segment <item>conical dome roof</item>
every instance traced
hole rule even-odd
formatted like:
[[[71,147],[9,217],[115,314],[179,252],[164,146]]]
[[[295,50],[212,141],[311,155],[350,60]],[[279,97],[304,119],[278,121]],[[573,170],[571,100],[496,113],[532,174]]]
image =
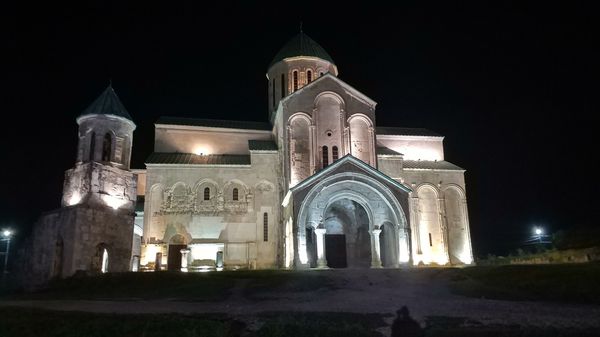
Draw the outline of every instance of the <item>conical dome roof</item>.
[[[114,115],[120,117],[125,118],[132,121],[131,117],[119,99],[111,85],[109,85],[99,97],[87,108],[83,112],[80,116],[98,114],[110,115]]]
[[[269,68],[275,64],[287,58],[299,56],[306,56],[317,57],[330,62],[334,65],[334,62],[329,54],[318,43],[302,32],[301,32],[288,41],[276,55],[269,65]]]

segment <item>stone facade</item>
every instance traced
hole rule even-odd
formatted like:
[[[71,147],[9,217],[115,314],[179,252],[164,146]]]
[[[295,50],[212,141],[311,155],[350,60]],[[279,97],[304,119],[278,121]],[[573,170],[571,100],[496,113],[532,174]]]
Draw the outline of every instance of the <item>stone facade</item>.
[[[164,117],[156,121],[154,151],[145,162],[146,169],[129,171],[132,136],[135,126],[111,87],[79,117],[79,145],[75,167],[66,172],[62,208],[43,216],[34,230],[31,271],[40,279],[70,275],[77,271],[174,270],[292,268],[397,267],[419,265],[461,265],[473,263],[463,169],[445,160],[442,136],[425,129],[376,126],[376,102],[338,78],[338,70],[328,52],[301,32],[280,50],[268,68],[268,123]]]

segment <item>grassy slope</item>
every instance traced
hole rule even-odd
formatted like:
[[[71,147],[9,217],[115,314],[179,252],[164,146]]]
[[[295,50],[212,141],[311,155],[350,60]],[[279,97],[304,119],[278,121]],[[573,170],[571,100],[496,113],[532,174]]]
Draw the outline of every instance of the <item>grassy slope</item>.
[[[600,263],[587,263],[582,264],[532,265],[517,265],[463,268],[454,275],[450,288],[454,293],[471,297],[482,297],[495,299],[516,300],[530,300],[600,304]]]

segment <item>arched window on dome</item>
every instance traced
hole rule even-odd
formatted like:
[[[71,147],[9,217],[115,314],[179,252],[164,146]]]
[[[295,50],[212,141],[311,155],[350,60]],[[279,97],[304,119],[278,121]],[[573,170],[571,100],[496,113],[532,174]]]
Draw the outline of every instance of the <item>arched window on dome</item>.
[[[339,157],[338,148],[337,146],[333,146],[332,149],[332,161],[334,161],[338,160]]]
[[[233,188],[232,195],[232,200],[234,201],[238,201],[239,199],[239,193],[238,188]]]
[[[296,92],[294,91],[298,90],[298,71],[293,71],[293,91]]]
[[[327,167],[329,163],[328,152],[328,148],[327,146],[323,146],[322,149],[322,164],[323,168]]]
[[[203,198],[205,200],[210,200],[210,189],[211,188],[207,187],[205,189],[204,187]]]
[[[112,147],[112,137],[110,133],[106,133],[104,137],[102,151],[102,161],[110,161],[111,157]]]
[[[311,83],[312,81],[312,72],[311,70],[307,70],[306,74],[307,76],[307,84]]]
[[[280,87],[281,85],[280,91],[281,89],[280,95],[281,93],[281,98],[285,97],[285,75],[283,74],[281,74],[281,80]]]

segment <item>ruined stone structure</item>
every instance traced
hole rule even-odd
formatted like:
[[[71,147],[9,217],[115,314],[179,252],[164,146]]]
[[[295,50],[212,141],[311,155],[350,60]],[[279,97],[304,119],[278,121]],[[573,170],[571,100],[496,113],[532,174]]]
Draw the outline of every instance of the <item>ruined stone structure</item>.
[[[29,262],[25,271],[28,284],[42,283],[52,278],[70,276],[79,271],[95,272],[124,271],[131,271],[132,255],[132,244],[140,239],[134,240],[134,225],[137,177],[129,170],[133,133],[135,125],[110,85],[77,119],[79,127],[79,140],[76,163],[74,167],[66,171],[61,208],[42,215],[34,227],[28,251]]]
[[[63,208],[43,216],[35,231],[35,267],[46,276],[71,274],[76,270],[102,270],[101,255],[108,255],[108,270],[194,270],[232,268],[374,268],[422,265],[460,265],[473,263],[463,169],[444,159],[443,136],[425,129],[376,126],[376,102],[340,79],[333,59],[321,46],[301,32],[284,46],[268,67],[268,123],[163,117],[156,121],[154,151],[146,160],[144,169],[129,171],[132,132],[135,126],[110,87],[78,120],[80,142],[77,165],[66,174]],[[135,205],[136,184],[138,201]]]

